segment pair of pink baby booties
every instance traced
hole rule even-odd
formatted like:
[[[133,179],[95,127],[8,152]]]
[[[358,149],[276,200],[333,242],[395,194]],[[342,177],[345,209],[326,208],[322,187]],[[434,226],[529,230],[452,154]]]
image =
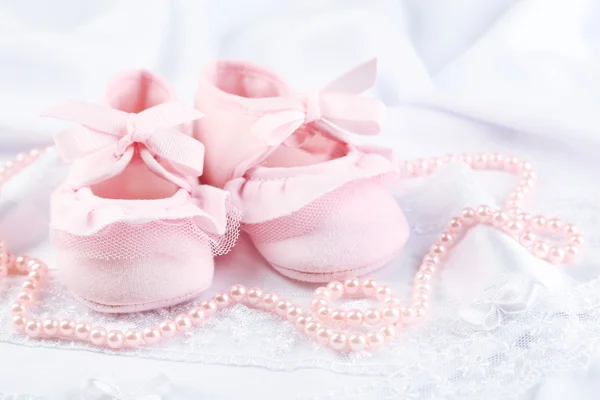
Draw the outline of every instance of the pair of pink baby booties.
[[[148,71],[130,71],[110,82],[103,105],[72,102],[50,110],[46,115],[77,123],[54,137],[62,157],[73,164],[68,178],[52,195],[51,218],[51,239],[57,250],[60,277],[76,297],[90,307],[103,312],[132,312],[167,306],[192,299],[211,285],[214,271],[214,256],[228,252],[234,245],[240,228],[246,232],[261,255],[281,274],[302,281],[321,282],[361,275],[386,264],[401,250],[408,236],[408,224],[387,186],[399,176],[397,166],[387,149],[359,145],[354,136],[378,134],[384,107],[378,100],[359,95],[374,85],[377,66],[374,59],[351,70],[321,90],[297,94],[277,74],[249,62],[219,61],[209,66],[202,75],[193,108],[177,102],[170,84]]]

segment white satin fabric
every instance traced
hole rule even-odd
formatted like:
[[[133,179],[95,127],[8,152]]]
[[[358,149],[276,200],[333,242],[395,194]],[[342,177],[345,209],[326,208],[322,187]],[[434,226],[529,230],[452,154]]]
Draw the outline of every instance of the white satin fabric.
[[[145,383],[162,371],[191,394],[214,393],[231,398],[250,393],[286,399],[291,391],[301,397],[366,399],[381,398],[508,398],[550,400],[565,398],[594,399],[600,369],[598,320],[600,256],[600,191],[597,187],[600,141],[598,131],[600,45],[599,4],[592,0],[455,1],[447,4],[434,1],[305,1],[294,4],[263,0],[251,2],[168,1],[88,2],[60,0],[29,5],[11,0],[0,5],[0,150],[5,158],[32,144],[49,143],[51,133],[60,125],[35,117],[40,111],[67,98],[96,101],[109,77],[125,68],[146,66],[174,81],[183,101],[191,101],[200,68],[208,59],[222,57],[246,58],[275,68],[300,88],[313,88],[357,63],[377,54],[381,73],[375,93],[391,106],[384,133],[374,142],[392,147],[401,158],[411,159],[451,152],[491,151],[516,154],[532,161],[541,177],[529,209],[559,216],[580,224],[588,243],[579,265],[558,269],[535,259],[505,237],[484,228],[476,228],[455,251],[437,284],[438,299],[431,322],[420,330],[405,333],[389,352],[345,357],[314,347],[275,319],[237,307],[196,334],[158,349],[139,350],[135,356],[152,357],[152,361],[96,354],[64,351],[81,345],[32,342],[10,334],[5,323],[0,326],[1,353],[0,392],[75,399],[82,382],[94,376],[114,384],[131,378]],[[513,180],[499,175],[474,173],[462,166],[442,169],[434,177],[412,181],[397,197],[408,217],[413,234],[405,253],[374,276],[406,294],[419,259],[450,216],[466,204],[502,204]],[[289,282],[268,268],[244,241],[231,255],[219,260],[212,292],[238,282],[277,291],[306,305],[311,287]],[[16,213],[14,198],[32,201],[44,208],[47,191],[41,183],[61,179],[60,169],[36,167],[41,180],[21,178],[0,196],[1,233],[23,231],[23,224],[7,222],[6,215]],[[17,365],[51,366],[58,360],[83,366],[67,376],[51,369],[38,379],[30,380]],[[80,316],[89,312],[73,304],[66,293],[47,296],[63,309],[54,314]],[[52,260],[53,253],[43,241],[34,253]],[[2,293],[11,292],[18,279],[3,285]],[[101,378],[108,365],[118,377]],[[142,315],[137,323],[163,316]],[[46,226],[42,215],[30,224]],[[40,312],[50,312],[53,303],[45,303]],[[265,387],[253,388],[256,381],[269,382]],[[164,360],[193,361],[173,364]]]

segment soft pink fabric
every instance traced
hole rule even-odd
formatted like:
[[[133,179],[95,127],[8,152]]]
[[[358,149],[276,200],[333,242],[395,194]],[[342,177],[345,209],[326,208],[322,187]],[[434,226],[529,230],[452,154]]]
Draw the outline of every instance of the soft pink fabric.
[[[187,133],[186,122],[202,115],[176,102],[171,89],[163,80],[145,71],[125,73],[110,83],[107,95],[108,107],[72,102],[54,109],[48,115],[81,123],[56,135],[57,143],[64,158],[74,160],[68,180],[53,193],[51,201],[51,238],[58,251],[58,265],[63,281],[78,298],[96,310],[110,312],[130,312],[170,305],[187,300],[210,286],[214,269],[213,255],[226,253],[236,240],[239,216],[229,204],[229,195],[223,190],[198,184],[197,176],[201,174],[204,147]]]
[[[258,250],[279,272],[296,279],[321,282],[365,273],[385,264],[402,248],[408,236],[408,227],[404,216],[385,186],[386,181],[395,179],[398,171],[388,149],[358,146],[351,134],[374,134],[378,132],[383,107],[375,100],[358,97],[358,93],[372,86],[375,76],[375,62],[368,62],[352,70],[319,91],[306,94],[296,94],[275,74],[255,65],[242,62],[222,61],[210,67],[201,79],[196,105],[207,117],[195,123],[194,135],[206,144],[207,152],[204,181],[223,187],[232,193],[233,202],[244,210],[243,227],[249,234]]]

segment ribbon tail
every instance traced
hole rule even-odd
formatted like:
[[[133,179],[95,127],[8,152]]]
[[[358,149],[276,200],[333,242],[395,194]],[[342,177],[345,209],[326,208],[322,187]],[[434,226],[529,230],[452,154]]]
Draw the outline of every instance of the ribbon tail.
[[[304,122],[305,116],[302,112],[295,110],[289,110],[272,113],[269,113],[259,118],[254,124],[251,129],[252,134],[259,139],[260,139],[270,146],[275,146],[280,144],[287,140]]]
[[[129,117],[128,113],[119,110],[88,103],[75,101],[70,101],[50,109],[43,113],[42,116],[63,120],[80,124],[92,129],[109,135],[118,136],[124,133],[124,128]]]
[[[377,73],[377,59],[374,58],[348,71],[327,85],[321,90],[324,92],[351,93],[361,93],[373,87],[375,84]]]
[[[194,197],[198,199],[201,203],[202,209],[207,215],[195,217],[195,221],[198,227],[204,231],[220,236],[224,235],[227,230],[227,218],[229,199],[229,192],[209,185],[200,185],[195,188]]]
[[[155,154],[169,161],[177,169],[184,174],[198,177],[202,175],[203,171],[205,150],[203,144],[195,139],[180,132],[165,130],[161,130],[152,135],[147,141],[146,144],[151,153]]]
[[[169,101],[147,109],[137,114],[137,123],[141,125],[142,129],[150,130],[171,128],[185,123],[203,118],[204,116],[201,112],[178,101]]]
[[[340,128],[337,130],[344,130],[355,134],[371,136],[380,133],[386,109],[385,105],[379,100],[372,98],[363,98],[352,94],[332,93],[326,93],[321,96],[320,102],[322,111],[326,121],[331,125]]]
[[[115,144],[118,141],[116,137],[99,132],[84,126],[78,125],[59,132],[54,135],[54,140],[60,155],[65,162],[70,162],[78,158],[84,157],[99,150]]]

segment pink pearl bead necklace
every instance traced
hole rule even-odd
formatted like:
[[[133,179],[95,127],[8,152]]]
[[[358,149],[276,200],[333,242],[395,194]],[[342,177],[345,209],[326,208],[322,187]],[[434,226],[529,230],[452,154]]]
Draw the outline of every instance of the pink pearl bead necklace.
[[[85,322],[50,317],[42,320],[29,316],[29,310],[46,284],[49,269],[42,261],[24,256],[15,256],[7,252],[5,242],[0,240],[0,281],[9,273],[26,274],[27,278],[10,309],[13,329],[34,338],[61,338],[86,342],[92,345],[109,347],[113,349],[130,348],[153,344],[173,337],[203,323],[205,319],[221,310],[238,303],[271,312],[287,320],[310,339],[338,351],[359,351],[378,348],[393,339],[403,325],[413,324],[425,319],[429,311],[433,288],[432,283],[449,252],[462,238],[467,231],[478,224],[483,224],[504,232],[537,257],[555,264],[570,262],[576,257],[584,241],[577,228],[558,219],[530,215],[522,211],[522,202],[532,191],[537,177],[530,164],[514,157],[492,154],[464,155],[460,154],[407,163],[402,166],[403,176],[410,177],[427,175],[443,164],[454,162],[464,162],[477,170],[502,170],[519,174],[519,182],[508,198],[506,209],[497,209],[484,205],[474,208],[466,208],[457,216],[450,219],[446,230],[440,234],[425,256],[415,277],[412,299],[405,307],[389,288],[371,279],[349,279],[343,282],[332,281],[327,286],[316,288],[308,311],[286,299],[281,299],[274,293],[265,293],[258,287],[247,289],[241,285],[233,285],[230,290],[216,293],[211,300],[205,300],[174,318],[144,329],[112,330]],[[331,302],[345,296],[362,296],[376,299],[383,305],[365,310],[343,310],[335,307]],[[42,152],[35,150],[26,154],[20,154],[17,159],[0,168],[0,185],[37,158]],[[563,239],[563,246],[551,244],[537,236],[547,234]],[[362,327],[373,328],[369,331],[348,331]]]

